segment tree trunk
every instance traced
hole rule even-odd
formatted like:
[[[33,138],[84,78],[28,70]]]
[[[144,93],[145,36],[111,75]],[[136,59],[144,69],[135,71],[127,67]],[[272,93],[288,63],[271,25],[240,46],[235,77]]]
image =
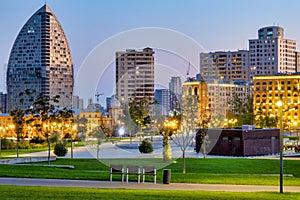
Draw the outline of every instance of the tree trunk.
[[[99,159],[99,155],[100,145],[100,141],[98,139],[97,144],[97,159]]]
[[[50,165],[50,150],[51,152],[50,144],[50,140],[49,136],[47,136],[48,150],[48,165]]]
[[[71,158],[73,158],[73,139],[71,137]]]
[[[182,160],[183,164],[182,173],[185,174],[186,172],[186,164],[185,155],[185,151],[183,151],[183,155],[182,158],[183,162]]]
[[[18,145],[19,138],[17,136],[16,146],[16,150],[17,158],[19,158],[19,147],[18,149],[19,143]]]
[[[166,143],[163,147],[163,160],[164,162],[168,162],[172,160],[172,155],[170,143],[168,140],[167,145]]]

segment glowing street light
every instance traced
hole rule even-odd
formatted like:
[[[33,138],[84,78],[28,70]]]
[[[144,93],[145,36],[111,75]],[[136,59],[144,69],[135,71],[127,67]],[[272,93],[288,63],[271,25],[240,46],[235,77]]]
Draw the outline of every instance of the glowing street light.
[[[277,103],[277,105],[280,109],[279,108],[279,112],[280,118],[279,116],[280,122],[280,193],[283,193],[283,122],[282,124],[283,120],[283,106],[282,95],[280,95],[280,99]]]

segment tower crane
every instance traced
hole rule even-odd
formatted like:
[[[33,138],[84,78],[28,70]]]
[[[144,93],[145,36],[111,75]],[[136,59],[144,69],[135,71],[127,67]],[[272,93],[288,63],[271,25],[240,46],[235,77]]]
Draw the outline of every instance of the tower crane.
[[[98,105],[99,103],[99,97],[105,94],[103,93],[98,93],[98,91],[95,95],[97,103]]]

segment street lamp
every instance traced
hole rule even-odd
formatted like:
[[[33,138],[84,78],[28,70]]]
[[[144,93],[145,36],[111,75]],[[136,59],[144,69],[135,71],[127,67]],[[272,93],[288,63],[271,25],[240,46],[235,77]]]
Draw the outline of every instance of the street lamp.
[[[280,109],[279,108],[279,112],[280,118],[279,116],[280,122],[280,193],[283,193],[283,105],[282,96],[281,94],[280,99],[277,103],[277,105]]]
[[[2,132],[3,128],[4,127],[0,126],[0,158],[2,156],[1,154],[2,144],[2,140],[1,142],[2,136]]]

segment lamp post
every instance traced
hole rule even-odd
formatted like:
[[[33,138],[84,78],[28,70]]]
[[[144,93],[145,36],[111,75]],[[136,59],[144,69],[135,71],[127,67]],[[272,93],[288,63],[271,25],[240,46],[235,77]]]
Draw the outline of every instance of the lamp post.
[[[0,157],[2,157],[1,151],[2,149],[2,140],[1,142],[2,136],[2,132],[3,128],[4,127],[0,126]]]
[[[280,141],[280,193],[283,193],[283,107],[282,96],[280,96],[280,101],[277,102],[278,108],[279,106],[280,123],[280,139],[279,137]]]

